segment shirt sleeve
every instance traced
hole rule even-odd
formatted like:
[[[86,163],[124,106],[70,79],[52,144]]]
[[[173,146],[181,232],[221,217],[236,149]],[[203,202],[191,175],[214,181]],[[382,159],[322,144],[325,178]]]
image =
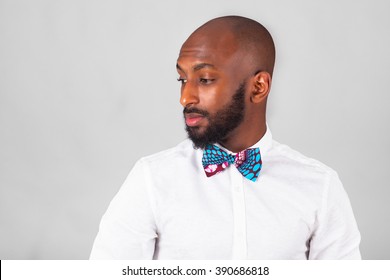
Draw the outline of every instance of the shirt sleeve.
[[[328,180],[325,190],[322,202],[322,206],[318,213],[315,228],[310,243],[309,259],[330,259],[334,260],[341,259],[361,259],[359,248],[360,240],[360,235],[353,213],[349,199],[336,172],[332,171]]]
[[[102,218],[97,236],[94,243],[90,257],[90,259],[152,259],[154,254],[155,242],[157,237],[155,220],[144,170],[144,164],[141,158],[136,164],[126,179],[119,191],[111,202],[106,212]]]

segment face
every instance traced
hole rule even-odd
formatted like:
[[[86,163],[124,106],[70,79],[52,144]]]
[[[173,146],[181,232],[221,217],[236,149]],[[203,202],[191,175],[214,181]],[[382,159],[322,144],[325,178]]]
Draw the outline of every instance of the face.
[[[194,147],[204,149],[209,144],[221,142],[227,138],[231,132],[241,124],[244,118],[245,102],[245,86],[243,82],[236,91],[230,103],[213,114],[210,114],[208,111],[199,109],[195,107],[184,108],[183,112],[186,123],[186,129],[188,136],[193,143]],[[197,124],[197,118],[205,118],[207,121],[207,125],[203,128]]]
[[[195,148],[204,148],[207,144],[212,143],[221,142],[227,138],[241,125],[244,120],[245,114],[245,99],[246,93],[245,80],[240,69],[240,58],[234,41],[229,38],[218,39],[218,41],[213,41],[210,37],[200,36],[191,36],[182,47],[177,63],[177,70],[179,74],[179,80],[181,83],[181,96],[180,101],[184,108],[183,112],[185,118],[186,128],[189,138],[193,141]]]

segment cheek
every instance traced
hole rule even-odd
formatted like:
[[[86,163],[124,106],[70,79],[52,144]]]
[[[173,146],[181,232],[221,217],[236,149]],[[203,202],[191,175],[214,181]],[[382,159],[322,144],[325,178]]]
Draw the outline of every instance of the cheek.
[[[206,86],[204,87],[199,91],[200,105],[211,113],[218,111],[221,108],[230,102],[232,95],[230,91],[225,87],[221,85],[216,85],[214,86]]]

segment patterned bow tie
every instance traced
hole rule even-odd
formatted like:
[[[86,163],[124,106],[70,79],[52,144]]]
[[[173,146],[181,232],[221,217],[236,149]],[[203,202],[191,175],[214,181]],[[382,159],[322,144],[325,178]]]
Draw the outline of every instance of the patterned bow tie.
[[[212,176],[222,171],[227,168],[230,164],[234,164],[240,173],[246,178],[252,181],[256,181],[257,177],[259,176],[262,165],[261,155],[259,148],[245,150],[238,153],[234,156],[228,153],[221,149],[217,146],[213,145],[208,145],[204,150],[203,155],[202,162],[205,172],[208,177]]]

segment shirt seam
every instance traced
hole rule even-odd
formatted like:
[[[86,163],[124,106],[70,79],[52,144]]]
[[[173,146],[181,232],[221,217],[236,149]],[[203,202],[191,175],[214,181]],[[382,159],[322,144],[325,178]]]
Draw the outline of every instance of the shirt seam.
[[[328,205],[327,200],[328,202],[329,191],[331,179],[331,175],[330,172],[327,172],[326,180],[324,185],[324,189],[322,195],[322,197],[321,206],[319,210],[317,223],[314,229],[314,231],[318,229],[318,227],[321,223],[320,221],[324,219],[328,210]]]
[[[146,190],[148,198],[149,203],[151,207],[152,212],[156,228],[157,236],[158,234],[158,224],[156,207],[154,202],[156,201],[155,197],[152,192],[151,187],[150,174],[149,170],[146,165],[147,165],[147,162],[145,162],[145,158],[141,158],[139,162],[140,162],[142,169],[145,181]]]

